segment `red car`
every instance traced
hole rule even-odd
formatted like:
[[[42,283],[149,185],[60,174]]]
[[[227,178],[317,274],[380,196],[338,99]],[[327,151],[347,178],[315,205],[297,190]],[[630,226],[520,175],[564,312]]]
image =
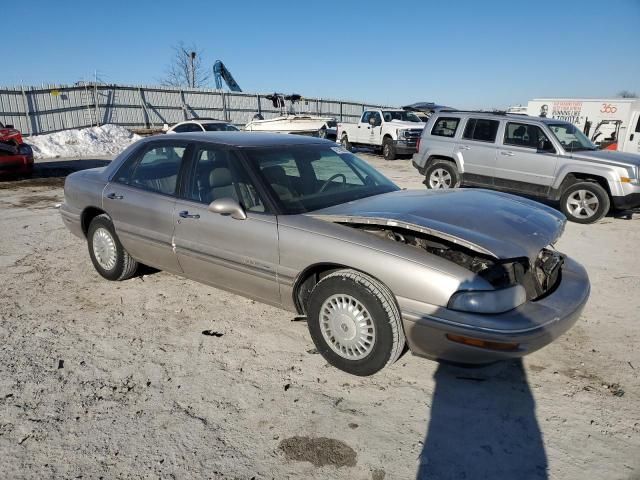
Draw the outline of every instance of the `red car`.
[[[32,172],[34,160],[33,157],[33,152],[30,146],[24,143],[21,133],[11,125],[4,126],[0,121],[0,173],[13,173],[28,174]]]

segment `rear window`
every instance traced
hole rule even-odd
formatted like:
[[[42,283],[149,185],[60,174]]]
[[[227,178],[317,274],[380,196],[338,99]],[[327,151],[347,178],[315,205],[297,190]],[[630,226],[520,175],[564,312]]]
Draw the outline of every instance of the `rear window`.
[[[488,142],[494,143],[495,141],[499,125],[499,121],[493,120],[472,118],[468,120],[464,131],[463,138],[472,140]]]
[[[431,131],[431,135],[451,138],[455,136],[460,120],[460,118],[450,117],[439,117],[436,121]]]

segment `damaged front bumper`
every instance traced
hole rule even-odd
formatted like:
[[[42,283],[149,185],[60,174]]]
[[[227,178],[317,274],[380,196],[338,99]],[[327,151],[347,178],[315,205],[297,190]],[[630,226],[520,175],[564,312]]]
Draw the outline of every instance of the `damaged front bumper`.
[[[414,354],[433,359],[470,364],[481,364],[503,359],[521,357],[545,346],[568,330],[578,319],[589,297],[590,283],[585,269],[573,260],[566,258],[559,283],[553,292],[535,301],[529,301],[510,311],[500,314],[477,314],[450,310],[399,297],[398,301],[402,314],[405,333],[410,348]],[[450,338],[466,338],[480,346],[454,341]],[[511,348],[503,348],[504,344]]]

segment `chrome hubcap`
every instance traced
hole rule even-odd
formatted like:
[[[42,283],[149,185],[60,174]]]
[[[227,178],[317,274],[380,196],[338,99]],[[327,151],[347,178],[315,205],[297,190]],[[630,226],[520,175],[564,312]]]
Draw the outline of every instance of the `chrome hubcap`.
[[[108,271],[114,269],[116,262],[116,249],[115,242],[111,234],[107,229],[100,227],[93,233],[93,253],[99,265],[104,269]]]
[[[354,297],[344,294],[337,294],[328,298],[322,305],[320,315],[320,326],[323,337],[332,350],[342,357],[351,360],[358,360],[366,357],[372,350],[375,343],[375,328],[373,320],[365,307]]]
[[[587,190],[577,190],[570,195],[567,200],[566,206],[571,215],[577,218],[582,218],[584,219],[589,218],[595,215],[599,207],[599,201],[596,195]]]
[[[452,177],[449,172],[442,168],[438,168],[431,172],[429,179],[429,184],[432,189],[446,189],[451,188],[452,181]]]

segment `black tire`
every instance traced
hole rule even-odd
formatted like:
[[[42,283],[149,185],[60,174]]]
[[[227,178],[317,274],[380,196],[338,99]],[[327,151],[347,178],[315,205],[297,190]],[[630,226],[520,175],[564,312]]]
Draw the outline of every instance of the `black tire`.
[[[400,313],[394,297],[388,288],[376,279],[355,270],[345,269],[333,273],[323,278],[315,287],[310,296],[307,311],[307,323],[313,342],[326,361],[335,367],[353,375],[368,376],[395,362],[403,352],[405,345],[405,338]],[[348,295],[364,306],[369,314],[368,316],[375,330],[374,339],[369,351],[362,359],[348,359],[338,354],[327,341],[322,333],[321,316],[323,304],[334,295]]]
[[[396,149],[392,139],[388,137],[383,138],[382,153],[385,160],[395,160],[397,157]]]
[[[354,151],[353,150],[353,147],[351,143],[348,139],[347,134],[343,134],[340,142],[343,148],[350,152]]]
[[[456,166],[453,162],[440,160],[431,163],[425,172],[425,179],[424,183],[428,189],[441,189],[456,188],[460,186],[460,175]],[[439,176],[440,180],[440,184],[437,184],[434,180],[434,176],[442,172],[445,171],[449,176],[450,180],[446,181],[446,177]]]
[[[20,155],[29,156],[33,157],[33,150],[31,146],[27,144],[20,144],[18,147],[18,154]]]
[[[133,259],[123,247],[116,234],[112,223],[110,219],[105,213],[94,218],[91,222],[88,229],[87,238],[89,253],[93,264],[98,273],[106,279],[114,281],[119,281],[128,279],[135,275],[138,265],[137,261]],[[105,230],[110,236],[113,242],[115,249],[115,261],[113,267],[109,268],[105,268],[97,259],[94,249],[94,238],[96,238],[96,232],[100,231],[100,235],[103,235]]]
[[[600,184],[590,181],[585,181],[572,184],[563,192],[560,198],[560,206],[562,211],[569,220],[576,223],[586,224],[595,223],[606,215],[609,211],[611,204],[609,196],[607,192]],[[580,207],[581,197],[583,195],[585,203]]]

